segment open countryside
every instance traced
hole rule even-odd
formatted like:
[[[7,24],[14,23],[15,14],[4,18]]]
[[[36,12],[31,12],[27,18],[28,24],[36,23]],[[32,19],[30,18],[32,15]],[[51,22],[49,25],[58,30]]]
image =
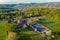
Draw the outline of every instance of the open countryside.
[[[52,7],[50,4],[51,7],[47,6],[46,8],[46,5],[50,3],[45,4],[40,4],[36,3],[38,4],[30,3],[32,4],[20,4],[20,6],[16,4],[7,5],[6,4],[3,6],[6,6],[6,9],[5,7],[1,7],[0,10],[0,40],[60,40],[60,9],[58,8],[57,7],[58,4],[56,3],[57,4]],[[53,6],[54,1],[52,4]],[[13,5],[14,5],[13,7],[12,5]],[[11,5],[12,7],[11,9]]]

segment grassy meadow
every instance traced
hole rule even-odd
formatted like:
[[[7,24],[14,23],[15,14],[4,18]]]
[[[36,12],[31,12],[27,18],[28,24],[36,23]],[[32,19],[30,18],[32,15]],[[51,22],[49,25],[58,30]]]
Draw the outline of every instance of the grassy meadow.
[[[0,24],[0,40],[5,40],[7,36],[6,32],[6,28],[5,21],[2,21],[1,19]]]

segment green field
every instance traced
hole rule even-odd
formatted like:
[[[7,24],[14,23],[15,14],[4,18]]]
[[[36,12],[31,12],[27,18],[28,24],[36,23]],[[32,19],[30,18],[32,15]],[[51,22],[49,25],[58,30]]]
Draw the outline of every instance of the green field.
[[[27,30],[22,28],[22,29],[17,31],[17,36],[18,40],[46,40],[46,38],[44,34],[40,35],[40,34],[32,30]]]
[[[5,40],[7,37],[7,30],[16,32],[17,34],[17,39],[20,40],[46,40],[46,36],[45,35],[43,36],[33,30],[31,29],[33,28],[31,28],[27,30],[22,28],[23,29],[16,30],[14,25],[12,24],[14,23],[7,23],[7,21],[0,21],[0,40]],[[55,20],[51,18],[46,17],[42,19],[38,19],[40,20],[38,22],[43,25],[45,26],[54,32],[60,32],[60,21],[59,20]],[[60,38],[60,34],[56,35],[58,34],[55,34],[55,38],[52,40],[59,40]]]
[[[29,29],[29,30],[24,29],[22,28],[18,30],[16,30],[13,24],[9,23],[7,25],[7,21],[0,21],[1,22],[0,25],[1,26],[0,29],[0,40],[5,40],[7,37],[7,30],[12,32],[13,31],[17,33],[17,40],[42,40],[46,39],[46,37],[42,37],[41,39],[41,35],[30,28]]]
[[[35,8],[35,7],[32,7],[32,8],[27,8],[27,9],[24,8],[20,10],[17,10],[13,12],[0,12],[0,40],[5,40],[7,38],[7,32],[16,32],[17,33],[17,40],[46,40],[46,35],[43,34],[43,35],[41,35],[39,33],[34,31],[32,28],[29,27],[29,29],[27,30],[26,29],[23,29],[24,28],[17,30],[15,25],[15,27],[13,22],[14,20],[19,20],[19,19],[28,18],[30,19],[30,18],[41,18],[39,20],[38,23],[42,24],[44,26],[50,29],[50,30],[52,30],[52,34],[54,36],[54,38],[52,38],[52,40],[60,40],[60,9],[57,9],[57,8],[40,8],[40,7],[37,7]],[[34,19],[33,21],[35,21]],[[44,16],[42,17],[42,16]],[[7,22],[7,21],[9,21]],[[44,18],[43,18],[44,17]],[[9,23],[8,23],[9,22]]]
[[[8,22],[4,20],[0,20],[0,40],[6,40],[7,38],[7,31],[13,31],[15,27],[14,26],[12,23],[8,23]]]
[[[47,28],[49,28],[50,30],[52,30],[52,33],[54,35],[54,38],[52,38],[52,40],[60,40],[60,21],[59,20],[56,20],[48,17],[46,17],[42,19],[39,19],[39,21],[38,22],[41,24],[47,27]],[[21,32],[18,33],[18,40],[45,40],[46,39],[46,37],[41,37],[41,35],[39,35],[39,33],[33,31],[29,31],[29,30],[28,31],[23,31],[21,30]],[[54,34],[53,32],[55,32]],[[56,34],[55,34],[56,33]],[[33,36],[32,36],[33,35]]]
[[[42,19],[38,19],[40,20],[38,22],[43,25],[52,30],[52,31],[59,32],[60,32],[60,20],[55,20],[51,18],[47,17],[46,17]]]
[[[60,20],[56,20],[50,17],[46,17],[42,19],[38,19],[40,20],[38,22],[51,30],[52,30],[52,34],[55,36],[54,40],[60,40]]]
[[[0,40],[5,40],[7,36],[6,33],[6,28],[5,21],[0,21]]]

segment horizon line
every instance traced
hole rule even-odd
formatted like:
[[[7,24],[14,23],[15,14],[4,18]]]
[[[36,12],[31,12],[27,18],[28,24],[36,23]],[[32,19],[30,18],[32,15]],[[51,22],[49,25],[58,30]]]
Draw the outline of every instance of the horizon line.
[[[6,4],[24,4],[24,3],[3,3]],[[39,2],[30,2],[27,4],[33,3],[41,3]],[[44,3],[55,3],[53,2],[41,2]],[[57,2],[56,1],[56,3],[57,3]],[[1,3],[0,2],[0,4],[1,4]],[[25,3],[26,4],[28,3]]]

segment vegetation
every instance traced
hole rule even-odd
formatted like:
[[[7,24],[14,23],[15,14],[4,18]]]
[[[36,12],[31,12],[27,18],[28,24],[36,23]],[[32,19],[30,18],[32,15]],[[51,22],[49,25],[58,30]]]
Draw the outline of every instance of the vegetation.
[[[17,38],[18,38],[18,40],[46,40],[46,37],[44,36],[43,37],[40,34],[32,30],[31,32],[30,30],[22,29],[20,31],[17,32]],[[23,32],[22,30],[24,30]],[[44,35],[44,34],[43,35]]]
[[[36,32],[32,31],[34,30],[31,31],[31,29],[27,30],[23,29],[23,28],[18,30],[16,29],[12,21],[11,22],[11,18],[13,21],[13,18],[15,20],[18,19],[18,17],[25,16],[27,17],[25,18],[30,17],[37,17],[38,15],[38,17],[42,16],[40,17],[45,16],[45,18],[41,19],[40,18],[38,22],[43,25],[52,30],[52,31],[58,33],[56,34],[55,35],[55,39],[53,40],[57,40],[60,39],[59,36],[60,38],[60,33],[59,35],[60,29],[60,9],[54,8],[43,8],[37,7],[39,8],[31,8],[23,9],[18,11],[10,12],[0,12],[0,40],[5,40],[7,37],[7,31],[10,31],[18,33],[17,34],[17,36],[18,40],[41,40],[39,39],[43,40],[47,38],[46,37],[42,37],[41,39],[41,35],[40,35]],[[8,21],[12,23],[10,23],[6,22]],[[13,17],[14,15],[15,17]],[[15,19],[14,18],[15,18],[17,18]],[[54,34],[53,33],[53,35],[54,35]]]
[[[27,17],[38,16],[45,16],[43,15],[47,16],[51,16],[50,17],[57,20],[58,18],[59,20],[60,14],[60,9],[54,8],[43,8],[37,7],[39,8],[35,7],[37,8],[28,8],[24,9],[17,11],[19,10],[12,12],[0,12],[0,16],[1,18],[5,18],[9,15],[10,16],[22,16],[23,15]]]
[[[0,40],[5,40],[7,36],[6,31],[7,31],[6,28],[6,24],[5,26],[6,21],[1,21],[0,19]]]

